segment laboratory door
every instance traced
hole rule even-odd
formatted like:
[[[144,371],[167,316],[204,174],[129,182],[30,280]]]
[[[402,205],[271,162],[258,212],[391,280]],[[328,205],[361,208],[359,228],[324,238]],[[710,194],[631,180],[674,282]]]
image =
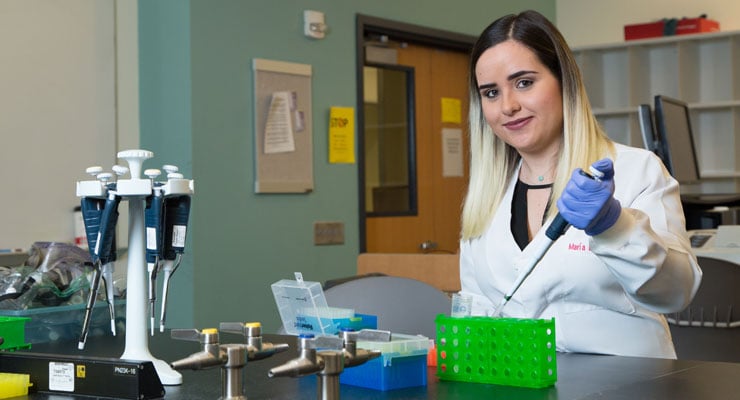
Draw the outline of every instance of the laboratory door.
[[[398,48],[397,64],[414,68],[415,111],[415,153],[417,188],[417,211],[416,215],[390,216],[369,216],[365,218],[366,252],[399,253],[442,252],[457,253],[459,239],[461,207],[468,180],[467,96],[468,54],[464,52],[410,44]]]

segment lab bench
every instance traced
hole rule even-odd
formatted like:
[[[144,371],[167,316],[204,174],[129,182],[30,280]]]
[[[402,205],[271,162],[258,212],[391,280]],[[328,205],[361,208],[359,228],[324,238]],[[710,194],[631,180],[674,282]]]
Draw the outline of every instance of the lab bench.
[[[435,368],[429,368],[427,386],[381,391],[340,384],[340,398],[353,400],[374,399],[448,399],[501,398],[525,400],[606,399],[719,399],[737,398],[740,391],[740,364],[682,360],[672,360],[566,353],[557,353],[557,382],[554,386],[537,389],[438,380]],[[252,400],[264,399],[309,400],[317,399],[317,384],[315,375],[298,378],[268,378],[267,371],[297,356],[295,336],[265,334],[263,340],[274,343],[289,343],[290,350],[259,361],[249,361],[245,369],[245,395]],[[198,371],[182,370],[183,384],[178,386],[165,386],[165,399],[190,400],[215,399],[221,397],[221,381],[219,368]],[[84,351],[77,350],[75,341],[34,344],[29,352],[107,357],[119,357],[124,348],[124,336],[91,337]],[[198,343],[172,340],[168,332],[149,337],[149,349],[154,356],[169,362],[182,358],[199,350]],[[30,393],[27,399],[73,399],[77,397],[55,394]]]

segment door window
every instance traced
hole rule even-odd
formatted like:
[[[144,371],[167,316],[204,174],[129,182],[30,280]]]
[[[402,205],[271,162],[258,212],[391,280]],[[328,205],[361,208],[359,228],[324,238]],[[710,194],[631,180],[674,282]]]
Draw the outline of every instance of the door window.
[[[412,67],[377,64],[366,64],[363,71],[364,83],[364,137],[365,209],[367,217],[395,215],[417,215],[417,206],[415,159],[414,100],[414,71]]]

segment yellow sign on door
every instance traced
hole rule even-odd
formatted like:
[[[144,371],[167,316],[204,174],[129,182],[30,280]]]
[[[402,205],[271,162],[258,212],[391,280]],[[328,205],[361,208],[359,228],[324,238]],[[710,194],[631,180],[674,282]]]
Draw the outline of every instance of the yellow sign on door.
[[[442,123],[450,123],[461,124],[461,100],[454,98],[449,98],[443,97],[442,99],[441,97]]]

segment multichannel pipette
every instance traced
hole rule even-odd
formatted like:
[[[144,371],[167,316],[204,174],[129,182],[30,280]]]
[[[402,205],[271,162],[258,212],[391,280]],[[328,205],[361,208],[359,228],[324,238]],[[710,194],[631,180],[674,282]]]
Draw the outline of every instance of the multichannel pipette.
[[[182,256],[184,252],[190,208],[191,199],[189,195],[178,195],[165,198],[165,209],[164,216],[165,222],[164,253],[163,272],[164,276],[160,322],[160,332],[164,332],[166,317],[166,309],[169,284],[171,277],[179,266],[182,260]]]
[[[554,218],[550,225],[547,229],[545,233],[546,240],[538,242],[532,241],[530,245],[540,245],[534,251],[534,255],[530,259],[530,263],[517,278],[509,291],[504,296],[499,304],[494,310],[491,316],[498,317],[504,307],[523,283],[556,240],[565,233],[570,226],[566,220],[558,213]],[[585,176],[598,181],[604,176],[604,173],[591,166],[590,171],[593,175],[587,173],[581,170],[580,173]]]

